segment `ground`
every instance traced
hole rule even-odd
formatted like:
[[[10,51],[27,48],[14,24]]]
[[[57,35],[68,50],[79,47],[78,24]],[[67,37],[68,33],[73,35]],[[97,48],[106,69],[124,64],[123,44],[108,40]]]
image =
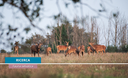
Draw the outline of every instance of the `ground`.
[[[41,78],[75,78],[128,78],[128,64],[126,65],[93,65],[89,64],[91,65],[38,65],[38,68],[36,69],[10,69],[9,70],[8,65],[0,65],[0,69],[1,73],[0,74],[0,78],[36,78],[34,77]],[[69,55],[66,58],[63,53],[58,54],[54,54],[54,53],[48,56],[45,54],[40,54],[42,64],[43,63],[128,63],[128,53],[108,53],[101,55],[103,54],[98,54],[92,55],[94,54],[89,55],[86,53],[85,52],[84,56],[78,56],[73,54]],[[4,57],[17,57],[17,55],[15,54],[9,54],[11,55],[5,54],[1,54],[0,62],[3,63],[4,63]],[[19,54],[19,57],[31,57],[31,54]],[[36,54],[36,57],[38,57],[38,54]]]

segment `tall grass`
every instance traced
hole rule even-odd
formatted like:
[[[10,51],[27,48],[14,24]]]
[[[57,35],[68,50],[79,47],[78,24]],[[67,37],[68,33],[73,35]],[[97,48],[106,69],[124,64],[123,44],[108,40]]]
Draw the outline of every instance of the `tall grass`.
[[[39,65],[37,69],[8,69],[7,65],[6,67],[6,71],[5,69],[2,69],[2,71],[0,71],[5,73],[0,73],[0,78],[127,78],[128,76],[127,71],[128,73],[128,69],[126,65],[124,66],[125,65],[119,66],[114,66],[102,65],[102,69],[100,65],[94,66],[93,64],[92,66],[88,65],[71,65],[73,66],[69,65],[64,66],[60,65],[51,65],[53,66],[47,65],[43,65],[45,66]],[[73,70],[70,70],[71,69]]]
[[[8,65],[0,65],[0,78],[128,78],[128,66],[126,65],[38,65],[38,68],[36,69],[10,69],[9,70]],[[44,54],[40,54],[42,61],[40,62],[45,63],[128,63],[128,53],[108,53],[101,55],[102,54],[98,54],[92,55],[94,54],[89,55],[86,53],[82,56],[79,57],[73,54],[66,57],[65,58],[64,54],[51,54],[48,56]],[[7,57],[17,57],[17,55],[16,54],[12,54],[8,56],[6,53],[5,55],[1,55],[0,60],[0,62],[3,62],[4,64],[4,58]],[[20,54],[19,57],[31,57],[31,54]],[[38,56],[37,53],[36,56]]]
[[[52,53],[54,54],[50,54],[48,57],[46,54],[40,54],[41,59],[42,61],[40,62],[45,63],[128,63],[128,53],[109,53],[103,54],[103,55],[99,53],[100,54],[95,53],[94,55],[92,54],[89,55],[86,53],[85,52],[83,57],[82,55],[80,56],[74,54],[68,55],[66,58],[65,55],[61,53],[59,54]],[[2,63],[4,63],[5,60],[3,59],[6,57],[16,57],[18,56],[16,54],[4,55],[1,54],[0,61]],[[21,54],[17,57],[26,57],[31,57],[31,54]],[[36,57],[38,57],[38,54],[36,54]]]

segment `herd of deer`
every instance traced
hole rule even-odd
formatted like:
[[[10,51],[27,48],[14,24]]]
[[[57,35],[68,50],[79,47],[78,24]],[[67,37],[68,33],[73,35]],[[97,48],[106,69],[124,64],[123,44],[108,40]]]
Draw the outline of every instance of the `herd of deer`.
[[[79,46],[78,48],[74,46],[68,46],[69,42],[66,42],[66,45],[58,45],[57,48],[57,53],[58,55],[60,51],[64,51],[65,57],[69,54],[74,53],[74,54],[78,54],[78,57],[81,53],[82,55],[83,56],[85,52],[84,53],[85,49],[85,46],[83,45]],[[87,51],[90,56],[90,54],[92,51],[94,55],[95,52],[99,53],[97,52],[102,52],[102,56],[104,51],[104,53],[106,53],[105,50],[106,50],[106,46],[102,45],[94,45],[94,43],[89,43],[90,46],[87,47]],[[31,53],[33,54],[34,52],[34,56],[35,58],[35,53],[38,53],[38,58],[39,56],[39,52],[42,44],[35,44],[37,45],[32,45],[31,48]],[[50,52],[52,55],[52,51],[51,47],[48,47],[46,50],[47,57],[48,56]],[[14,47],[15,51],[16,53],[17,51],[17,57],[18,55],[18,46],[17,45]],[[67,51],[65,55],[65,53],[66,49]]]

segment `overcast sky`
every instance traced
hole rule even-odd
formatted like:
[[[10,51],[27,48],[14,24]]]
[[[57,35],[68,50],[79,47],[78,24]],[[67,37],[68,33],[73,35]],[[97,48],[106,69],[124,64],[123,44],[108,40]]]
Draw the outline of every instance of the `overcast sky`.
[[[15,15],[13,13],[18,9],[13,9],[6,4],[4,7],[0,7],[0,12],[3,14],[4,18],[5,19],[0,19],[0,21],[4,21],[6,23],[19,28],[18,31],[19,32],[23,34],[20,34],[26,38],[24,39],[31,37],[31,35],[35,33],[36,32],[38,34],[44,35],[44,36],[48,33],[52,34],[51,33],[49,29],[47,29],[48,24],[49,26],[52,25],[56,25],[56,22],[52,19],[54,18],[44,18],[39,22],[34,22],[36,25],[45,30],[43,31],[45,32],[41,32],[37,29],[32,27],[29,22],[21,12],[16,13]],[[99,16],[101,17],[99,18],[97,18],[99,27],[100,27],[100,29],[106,28],[107,30],[108,24],[107,26],[108,20],[109,19],[105,18],[106,17],[110,17],[109,16],[111,12],[115,12],[119,11],[123,16],[124,14],[127,19],[128,15],[128,0],[82,0],[82,3],[86,3],[87,4],[97,11],[102,8],[98,5],[102,2],[103,6],[105,6],[105,7],[107,11],[108,12],[102,13],[101,13],[103,16]],[[60,8],[62,12],[63,15],[68,16],[66,17],[70,20],[73,20],[77,15],[80,19],[82,15],[81,14],[81,9],[79,8],[74,8],[74,4],[69,5],[67,10],[64,4],[64,1],[70,3],[72,2],[69,0],[59,0],[59,5],[61,6]],[[44,5],[45,11],[43,14],[46,16],[57,15],[59,12],[58,8],[56,4],[56,0],[42,0],[44,1]],[[84,18],[86,16],[92,17],[93,16],[97,16],[97,14],[96,12],[92,10],[88,7],[84,5],[82,6],[83,8],[83,14]],[[26,34],[27,33],[23,32],[23,28],[26,26],[30,26],[32,30],[26,35]],[[100,44],[105,44],[105,38],[104,40],[102,36],[100,39]],[[20,20],[16,19],[14,19],[14,16],[17,16],[20,17]],[[101,31],[100,32],[101,36],[105,35],[103,33],[105,32]],[[20,40],[21,39],[17,38],[15,39],[13,40],[16,41]],[[1,45],[0,49],[5,47]],[[80,6],[80,4],[77,4],[77,6]],[[5,42],[7,41],[3,40],[1,41]],[[105,17],[102,17],[104,16],[105,16]],[[5,28],[7,28],[6,26]],[[13,34],[15,34],[14,32]]]

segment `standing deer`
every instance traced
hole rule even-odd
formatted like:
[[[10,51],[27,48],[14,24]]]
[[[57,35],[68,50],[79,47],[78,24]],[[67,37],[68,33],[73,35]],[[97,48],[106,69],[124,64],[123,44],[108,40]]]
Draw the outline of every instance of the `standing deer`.
[[[79,52],[79,56],[81,52],[82,53],[82,57],[85,52],[83,51],[85,51],[85,47],[86,46],[82,45],[78,47]]]
[[[46,49],[47,55],[48,56],[49,55],[49,51],[52,55],[52,51],[51,47],[49,47]]]
[[[103,50],[106,54],[105,49],[106,51],[106,46],[102,45],[92,45],[95,43],[89,43],[92,47],[98,54],[98,52],[102,52],[102,56],[103,54]]]
[[[39,57],[39,53],[42,43],[37,45],[32,45],[31,48],[31,53],[33,54],[34,51],[34,56],[35,58],[35,53],[38,53],[38,57]],[[32,56],[33,55],[31,55],[31,56]]]
[[[64,51],[64,55],[65,53],[65,52],[67,49],[69,42],[66,42],[66,45],[58,45],[57,48],[57,55],[60,51]]]
[[[19,54],[18,53],[19,47],[18,46],[18,42],[15,42],[16,47],[15,45],[14,50],[16,54],[17,51],[17,57]]]
[[[67,51],[65,55],[65,57],[69,54],[74,53],[77,54],[75,53],[79,54],[77,52],[77,48],[73,46],[69,46]]]
[[[88,54],[90,55],[90,51],[91,53],[92,51],[94,56],[95,50],[91,47],[93,46],[88,46],[87,49]]]

